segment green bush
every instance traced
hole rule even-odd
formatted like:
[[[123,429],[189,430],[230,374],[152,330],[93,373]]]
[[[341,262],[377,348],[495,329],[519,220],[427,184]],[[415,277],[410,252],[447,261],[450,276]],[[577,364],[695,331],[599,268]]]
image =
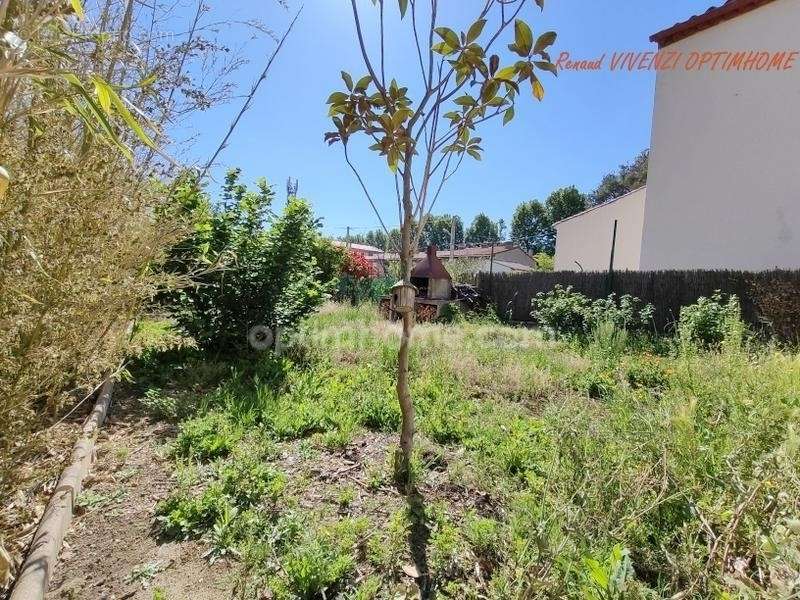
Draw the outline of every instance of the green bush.
[[[654,309],[652,305],[644,303],[639,299],[626,294],[618,298],[612,293],[606,298],[593,301],[581,293],[574,292],[571,286],[556,285],[549,293],[539,292],[533,302],[533,316],[548,334],[557,339],[570,338],[582,338],[591,333],[602,323],[610,323],[620,330],[635,331],[645,331],[651,326]]]
[[[738,299],[735,295],[725,296],[718,291],[710,297],[700,297],[696,303],[682,308],[678,325],[679,336],[682,342],[706,348],[717,348],[725,342],[729,342],[735,344],[741,342],[744,328],[741,318],[741,311]]]
[[[247,333],[253,325],[291,326],[320,306],[331,290],[336,266],[335,257],[318,234],[318,223],[306,201],[291,197],[280,216],[270,210],[275,193],[262,178],[253,192],[239,182],[239,170],[232,170],[227,175],[220,207],[214,207],[206,196],[195,186],[182,191],[176,198],[194,215],[195,230],[190,239],[173,249],[168,268],[174,272],[192,276],[192,285],[172,294],[168,300],[178,322],[203,348],[228,351],[246,346]]]

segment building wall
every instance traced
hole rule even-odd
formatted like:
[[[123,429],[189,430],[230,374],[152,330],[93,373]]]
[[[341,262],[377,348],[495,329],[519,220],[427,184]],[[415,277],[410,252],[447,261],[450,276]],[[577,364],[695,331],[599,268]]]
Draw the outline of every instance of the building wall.
[[[800,58],[790,71],[686,71],[682,69],[660,72],[657,77],[649,175],[641,255],[641,269],[723,268],[749,270],[800,267],[800,124],[795,110],[800,103]],[[800,49],[798,34],[800,23],[800,0],[777,0],[670,45],[666,49],[683,52],[764,50],[773,52]]]
[[[519,247],[515,247],[509,250],[495,253],[494,258],[511,263],[515,263],[532,267],[536,264],[532,257],[527,254]]]
[[[556,224],[557,231],[555,261],[555,270],[579,271],[578,261],[584,271],[607,271],[609,266],[613,234],[614,221],[617,220],[617,228],[615,254],[615,270],[638,270],[640,265],[640,255],[642,236],[642,228],[646,196],[650,192],[645,188],[641,188],[612,201],[578,214]]]

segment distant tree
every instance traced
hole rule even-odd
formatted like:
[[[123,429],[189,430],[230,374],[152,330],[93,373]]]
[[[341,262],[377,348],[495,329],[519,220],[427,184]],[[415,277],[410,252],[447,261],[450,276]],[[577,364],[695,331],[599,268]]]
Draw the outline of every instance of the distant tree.
[[[498,240],[501,241],[505,239],[505,235],[507,228],[507,226],[504,219],[500,218],[497,222],[498,234]]]
[[[555,248],[556,233],[554,224],[561,220],[565,219],[584,210],[587,206],[587,198],[574,186],[561,188],[551,193],[545,204],[545,208],[549,225],[545,243],[543,247],[543,251],[549,254],[554,254]]]
[[[548,213],[544,205],[536,199],[520,204],[514,212],[511,223],[511,240],[528,253],[533,254],[547,251],[549,246],[551,223]]]
[[[445,214],[443,215],[430,215],[426,223],[420,238],[420,245],[424,250],[429,244],[434,244],[440,248],[449,248],[450,242],[451,226],[454,219],[455,221],[455,244],[462,244],[464,240],[464,229],[461,217]]]
[[[551,223],[555,223],[587,209],[587,198],[574,186],[559,189],[550,194],[546,202],[546,207]]]
[[[489,243],[495,241],[499,241],[499,231],[498,224],[492,221],[488,216],[483,213],[479,213],[472,222],[465,235],[465,242],[472,244],[478,244]]]
[[[352,244],[362,244],[366,243],[366,236],[363,234],[355,234],[351,233],[348,237],[348,235],[341,236],[337,239],[340,241]]]
[[[378,248],[385,249],[386,245],[387,237],[385,232],[380,229],[376,229],[368,232],[365,237],[366,244],[373,246]]]
[[[617,172],[608,174],[603,178],[599,186],[588,196],[589,204],[593,206],[606,202],[646,185],[647,180],[649,157],[649,150],[645,150],[636,157],[632,163],[621,165]]]

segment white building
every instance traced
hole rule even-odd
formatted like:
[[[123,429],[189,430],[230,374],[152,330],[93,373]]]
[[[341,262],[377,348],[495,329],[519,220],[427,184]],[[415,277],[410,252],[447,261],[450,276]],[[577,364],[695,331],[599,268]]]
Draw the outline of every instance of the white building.
[[[651,38],[663,50],[682,54],[676,68],[659,71],[657,76],[647,192],[640,190],[643,213],[639,252],[617,246],[615,264],[616,269],[720,269],[763,270],[800,267],[800,120],[795,112],[800,102],[800,37],[800,0],[728,0],[725,4],[658,33]],[[613,219],[618,219],[618,244],[627,244],[635,233],[636,219],[633,206],[620,220],[617,215],[620,199],[557,224],[556,269],[578,270],[577,261],[587,270],[608,270]]]
[[[640,266],[640,257],[645,206],[646,188],[643,187],[620,197],[592,208],[556,223],[555,271],[568,270],[599,271],[608,270],[610,266],[612,243],[614,247],[614,270],[638,270]]]

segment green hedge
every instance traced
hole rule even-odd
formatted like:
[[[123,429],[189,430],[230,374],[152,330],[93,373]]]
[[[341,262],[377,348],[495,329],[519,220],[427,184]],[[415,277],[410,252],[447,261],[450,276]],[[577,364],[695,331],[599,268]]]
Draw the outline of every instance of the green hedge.
[[[775,335],[781,339],[792,342],[800,342],[800,270],[778,270],[758,272],[719,270],[694,270],[690,271],[633,271],[617,272],[612,275],[601,272],[536,272],[516,274],[479,274],[478,287],[490,300],[500,315],[515,321],[532,322],[531,302],[538,292],[549,292],[558,284],[572,286],[574,290],[594,299],[607,297],[612,291],[619,296],[626,294],[636,297],[655,306],[654,322],[659,329],[666,330],[678,320],[681,307],[695,303],[700,296],[710,297],[717,290],[727,294],[734,294],[740,299],[743,320],[756,328]]]

